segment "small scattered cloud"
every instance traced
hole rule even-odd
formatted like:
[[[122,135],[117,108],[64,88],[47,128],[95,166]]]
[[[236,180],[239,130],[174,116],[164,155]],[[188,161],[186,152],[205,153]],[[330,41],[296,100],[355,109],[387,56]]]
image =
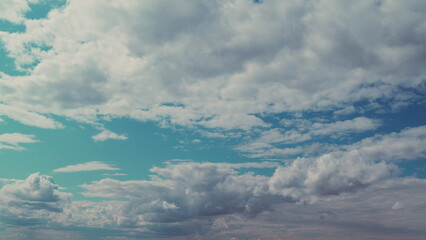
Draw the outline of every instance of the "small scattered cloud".
[[[374,130],[378,128],[381,124],[380,120],[371,119],[364,117],[358,117],[353,119],[324,124],[325,123],[314,123],[312,126],[311,134],[316,135],[326,135],[335,134],[342,135],[350,133],[362,132],[370,130]]]
[[[129,138],[125,135],[122,135],[112,132],[108,130],[103,130],[103,131],[96,135],[92,136],[92,139],[95,141],[105,141],[110,139],[119,140],[126,140]]]
[[[19,107],[14,106],[14,107],[3,104],[0,104],[0,116],[6,116],[11,119],[15,120],[25,125],[31,126],[48,129],[60,129],[65,127],[60,123],[51,118],[49,118],[41,114],[23,109]]]
[[[403,208],[404,208],[404,206],[400,201],[396,201],[393,205],[391,209],[397,211],[395,210],[399,210]]]
[[[111,165],[98,161],[93,161],[91,162],[84,163],[82,164],[70,165],[62,168],[54,169],[53,172],[76,172],[89,171],[106,170],[110,171],[115,170],[121,170],[121,169],[113,167]]]
[[[123,173],[105,173],[101,175],[108,176],[127,176],[127,174]]]
[[[28,143],[33,143],[38,142],[38,141],[34,135],[30,135],[18,133],[6,133],[0,135],[0,149],[21,150],[26,149],[19,144]]]

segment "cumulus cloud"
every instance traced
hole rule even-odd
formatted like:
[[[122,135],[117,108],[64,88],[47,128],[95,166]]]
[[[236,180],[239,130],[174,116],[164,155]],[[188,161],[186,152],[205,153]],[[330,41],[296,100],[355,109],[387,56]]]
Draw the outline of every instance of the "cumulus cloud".
[[[150,217],[156,221],[162,221],[162,216],[171,221],[176,221],[181,218],[185,218],[232,213],[259,213],[268,208],[276,201],[314,201],[319,198],[353,192],[397,175],[400,169],[394,163],[425,157],[426,149],[424,142],[426,138],[425,125],[386,135],[378,135],[316,157],[298,158],[282,166],[278,166],[271,177],[249,174],[239,174],[235,169],[247,167],[277,167],[270,163],[264,164],[224,164],[184,162],[174,164],[170,163],[165,167],[152,169],[153,173],[152,180],[146,181],[120,181],[109,178],[83,185],[86,190],[85,195],[91,197],[105,197],[118,199],[129,198],[136,208],[132,213],[160,209],[159,215],[153,213]],[[176,206],[170,216],[162,212],[163,201]]]
[[[61,203],[68,201],[71,195],[69,193],[59,192],[59,186],[54,182],[52,177],[44,175],[40,175],[39,173],[34,173],[24,180],[13,181],[13,182],[5,185],[1,188],[0,193],[2,205],[9,207],[7,212],[19,215],[26,215],[28,211],[37,210],[53,211],[55,212],[62,211]]]
[[[328,153],[316,158],[299,158],[293,161],[290,165],[277,168],[269,183],[273,192],[282,194],[286,196],[290,195],[299,198],[312,195],[334,195],[360,188],[374,183],[387,178],[393,174],[397,173],[396,162],[423,158],[426,153],[426,126],[405,129],[401,132],[367,138],[359,142],[346,147],[341,151],[336,151]]]
[[[297,222],[305,224],[317,224],[318,219],[334,226],[344,226],[356,229],[366,229],[364,224],[369,219],[379,219],[385,215],[401,213],[413,226],[401,225],[392,215],[389,220],[376,225],[384,231],[399,224],[400,228],[421,230],[418,219],[422,217],[414,212],[422,206],[404,198],[403,192],[410,192],[417,197],[422,197],[418,187],[424,185],[424,180],[412,178],[391,178],[398,174],[398,168],[394,163],[401,161],[407,161],[424,157],[426,152],[426,127],[407,128],[398,133],[374,136],[317,157],[299,158],[278,166],[274,162],[256,163],[200,163],[187,161],[181,162],[168,162],[165,166],[152,168],[151,180],[129,180],[123,181],[107,178],[80,185],[85,190],[82,194],[88,197],[97,197],[113,199],[99,204],[87,201],[78,201],[62,205],[69,195],[59,191],[52,178],[35,173],[25,180],[4,182],[5,186],[1,190],[1,198],[5,206],[11,206],[7,213],[7,217],[19,219],[23,217],[21,209],[42,210],[45,214],[33,212],[25,217],[32,219],[39,219],[62,226],[90,226],[94,228],[113,228],[119,231],[135,229],[137,236],[168,232],[185,235],[197,232],[202,235],[217,234],[224,231],[223,226],[232,229],[232,216],[245,218],[244,222],[270,219],[279,219],[284,222]],[[258,175],[244,170],[244,168],[265,168],[276,168],[272,176]],[[354,202],[373,208],[370,214],[363,216],[352,210]],[[58,171],[79,171],[91,164],[80,164],[66,167]],[[231,223],[221,223],[220,217],[231,217]],[[384,208],[375,208],[374,201],[379,201]],[[381,195],[387,196],[386,200],[377,200]],[[312,217],[299,217],[305,213]],[[111,168],[108,164],[101,167]],[[416,215],[416,219],[408,218]],[[356,216],[356,221],[350,217]]]
[[[70,195],[62,192],[51,177],[35,174],[24,180],[0,180],[0,220],[16,225],[31,224],[38,219],[57,227],[90,227],[116,230],[130,238],[155,233],[203,234],[213,229],[221,238],[229,236],[236,218],[255,220],[260,218],[302,223],[331,234],[336,226],[368,232],[372,228],[364,224],[373,222],[385,232],[395,226],[408,232],[413,229],[422,239],[424,221],[423,180],[407,178],[388,180],[399,173],[397,163],[426,157],[426,126],[410,128],[391,134],[379,134],[345,146],[317,143],[317,139],[342,138],[377,129],[383,124],[380,120],[357,115],[367,112],[389,112],[412,103],[423,101],[426,89],[425,51],[425,2],[420,0],[404,2],[390,1],[262,1],[258,3],[244,0],[218,1],[200,1],[70,0],[60,9],[51,10],[45,19],[25,19],[24,14],[36,0],[20,1],[5,0],[0,3],[0,19],[25,25],[25,32],[17,33],[0,32],[0,38],[5,51],[24,74],[16,76],[0,73],[0,115],[30,126],[53,129],[65,127],[50,116],[63,116],[95,125],[101,132],[93,137],[94,142],[112,139],[124,140],[128,137],[99,127],[99,119],[128,118],[159,123],[162,128],[177,125],[188,126],[209,136],[223,137],[247,135],[247,143],[234,148],[250,157],[267,158],[293,157],[285,162],[242,163],[238,164],[184,162],[153,168],[150,180],[121,181],[107,178],[82,185],[86,197],[112,198],[101,203],[85,201],[66,202]],[[20,144],[36,142],[34,135],[0,134],[0,148],[22,149]],[[119,169],[102,162],[88,162],[57,169],[53,172],[70,172]],[[255,175],[243,168],[276,168],[272,176]],[[304,239],[289,227],[279,226],[280,232],[268,239],[288,234]],[[302,114],[320,115],[325,112],[334,113],[334,122],[318,117],[307,117]],[[257,238],[254,230],[248,230],[241,238]],[[257,223],[251,228],[263,233],[268,232]],[[366,215],[361,215],[352,208],[365,209]],[[324,222],[332,225],[324,230]],[[336,239],[349,236],[341,233]],[[357,239],[370,237],[356,235]],[[220,239],[214,234],[210,239]]]
[[[281,194],[285,196],[291,196],[296,199],[300,199],[319,196],[324,195],[337,195],[344,192],[349,192],[364,187],[391,176],[392,170],[396,170],[396,166],[387,164],[383,162],[376,162],[369,159],[365,159],[356,151],[351,152],[335,152],[323,155],[317,158],[312,159],[306,158],[297,158],[290,166],[277,168],[270,182],[272,192]]]
[[[249,173],[240,174],[235,169],[242,167],[256,167],[249,164],[242,165],[186,162],[176,163],[170,163],[164,167],[151,169],[154,174],[151,180],[145,181],[121,181],[109,178],[82,185],[86,190],[85,195],[89,197],[104,197],[116,199],[130,199],[125,216],[134,219],[140,219],[136,216],[143,216],[143,222],[178,222],[205,216],[217,216],[231,214],[255,215],[270,209],[276,204],[287,202],[313,202],[332,196],[341,196],[346,193],[353,193],[384,181],[398,174],[400,169],[393,163],[399,161],[417,159],[423,157],[426,152],[425,135],[425,126],[421,126],[386,135],[378,135],[320,156],[307,158],[298,158],[282,166],[278,166],[271,177],[256,175]]]
[[[62,168],[54,169],[53,172],[76,172],[87,171],[106,170],[121,170],[118,168],[112,167],[111,165],[101,162],[97,161],[94,161],[85,163],[82,164],[70,165]]]
[[[424,2],[394,3],[390,1],[373,2],[301,1],[265,1],[258,5],[250,1],[180,1],[171,3],[166,1],[142,2],[133,0],[129,1],[100,2],[91,1],[70,1],[61,9],[52,10],[46,19],[24,21],[27,30],[23,33],[1,33],[0,37],[10,56],[16,59],[17,66],[25,69],[30,74],[23,76],[8,76],[3,74],[0,81],[0,100],[9,106],[20,106],[33,112],[55,113],[79,119],[104,115],[156,121],[180,125],[197,125],[208,128],[243,129],[269,126],[258,115],[302,110],[343,109],[347,112],[354,103],[366,100],[372,104],[402,106],[419,99],[424,91],[424,59],[422,54],[425,50],[423,25],[426,20],[420,10],[425,8]],[[10,9],[18,14],[26,6]],[[9,17],[15,21],[21,21],[19,17]]]
[[[161,238],[168,239],[190,239],[198,237],[204,239],[228,239],[230,235],[236,238],[249,239],[257,239],[261,238],[276,239],[284,237],[291,239],[304,239],[308,235],[313,234],[331,239],[346,239],[375,238],[379,236],[384,239],[422,239],[425,233],[424,228],[425,213],[424,194],[422,190],[426,183],[423,179],[409,178],[397,178],[383,181],[368,187],[363,191],[335,196],[329,196],[308,204],[283,203],[274,205],[273,211],[266,211],[252,218],[246,218],[239,215],[230,215],[210,216],[210,221],[203,219],[192,221],[185,219],[181,219],[181,226],[172,221],[165,224],[157,222],[148,222],[142,215],[132,216],[127,213],[128,202],[112,201],[93,202],[89,201],[76,201],[66,204],[62,212],[51,212],[47,215],[36,215],[39,219],[43,219],[51,226],[56,226],[56,234],[39,232],[38,236],[72,236],[84,240],[94,239],[99,240],[119,235],[122,239],[143,238],[156,238],[161,231]],[[162,201],[154,211],[172,211],[177,210],[171,202]],[[16,239],[17,235],[7,234],[13,228],[13,224],[4,232],[5,239]],[[172,230],[181,236],[169,236],[166,230]],[[25,233],[26,229],[19,225],[19,233]],[[100,229],[108,229],[107,233],[100,234]],[[31,238],[24,234],[23,239]],[[182,223],[187,220],[187,224]]]
[[[38,142],[38,141],[34,135],[30,135],[18,133],[6,133],[0,135],[0,149],[21,150],[25,149],[19,144],[26,143],[33,143]]]
[[[23,20],[26,20],[24,16],[25,12],[29,11],[30,9],[29,3],[30,4],[34,4],[40,1],[38,0],[25,0],[21,1],[11,0],[5,0],[0,3],[0,19],[6,20],[15,23],[21,23],[25,21]]]
[[[153,175],[151,180],[143,181],[121,181],[109,178],[82,185],[86,189],[85,196],[129,200],[123,210],[122,215],[130,226],[137,226],[154,227],[163,230],[168,228],[163,223],[172,224],[176,227],[188,230],[186,223],[195,219],[201,219],[208,217],[230,215],[257,216],[284,204],[293,204],[297,202],[316,204],[328,198],[344,198],[365,189],[374,188],[394,176],[398,174],[398,167],[392,163],[396,161],[415,159],[414,155],[408,155],[403,158],[385,146],[400,142],[402,138],[411,138],[418,150],[414,151],[417,157],[421,157],[426,150],[425,145],[420,143],[424,140],[423,127],[419,127],[384,136],[378,136],[371,138],[368,145],[363,141],[340,150],[329,153],[313,158],[299,158],[283,166],[278,166],[271,177],[256,175],[249,173],[239,173],[236,169],[242,167],[255,167],[248,164],[242,165],[186,162],[170,163],[166,167],[152,169]],[[377,159],[374,154],[369,154],[369,147],[376,147],[386,158]],[[321,218],[329,218],[325,211]],[[394,204],[395,200],[389,207],[390,210]]]
[[[116,133],[112,132],[108,130],[103,130],[103,131],[96,135],[92,136],[92,139],[95,141],[105,141],[109,139],[120,140],[126,140],[129,138],[125,135],[120,135]]]
[[[108,178],[81,186],[86,189],[85,196],[96,197],[107,197],[117,199],[129,198],[130,200],[125,213],[136,220],[138,215],[142,216],[144,221],[151,222],[179,222],[195,218],[227,214],[256,214],[268,209],[272,203],[280,199],[268,194],[267,177],[250,174],[239,174],[228,166],[224,165],[208,163],[191,163],[174,164],[163,168],[154,168],[150,171],[156,174],[151,181],[120,181]]]

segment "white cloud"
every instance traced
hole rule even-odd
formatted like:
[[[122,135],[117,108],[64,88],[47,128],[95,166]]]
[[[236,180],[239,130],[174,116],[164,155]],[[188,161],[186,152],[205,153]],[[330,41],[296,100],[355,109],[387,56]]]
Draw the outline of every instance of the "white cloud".
[[[343,109],[349,113],[354,102],[367,100],[374,105],[384,101],[393,106],[403,105],[421,97],[413,91],[402,91],[410,88],[423,90],[425,75],[421,53],[425,51],[423,28],[425,17],[416,11],[424,6],[423,1],[412,1],[408,3],[376,2],[336,2],[264,1],[261,5],[248,1],[180,1],[171,3],[167,1],[142,2],[134,0],[103,2],[89,1],[70,1],[63,9],[51,11],[47,19],[25,21],[27,31],[23,33],[2,33],[0,37],[19,67],[39,63],[24,76],[1,76],[0,101],[14,108],[18,106],[33,112],[53,113],[80,119],[95,118],[99,116],[125,117],[188,126],[197,125],[208,128],[243,129],[269,126],[258,115],[300,110]],[[48,51],[41,46],[52,47]]]
[[[412,239],[421,240],[426,233],[423,226],[426,219],[425,214],[424,192],[422,191],[426,184],[425,179],[407,178],[397,178],[384,181],[358,192],[321,199],[314,203],[306,204],[281,204],[276,206],[273,211],[262,214],[256,218],[250,220],[226,217],[226,228],[220,228],[207,234],[202,239],[215,239],[230,233],[237,239],[256,239],[260,238],[271,239],[294,239],[301,240],[310,237],[321,239],[346,239],[350,240],[365,239],[390,239],[394,240],[405,239]],[[404,209],[396,210],[391,210],[397,201],[404,205]]]
[[[106,170],[121,170],[118,168],[112,167],[111,165],[101,162],[97,161],[94,161],[85,163],[82,164],[70,165],[62,168],[54,169],[53,172],[76,172],[87,171]]]
[[[128,174],[122,173],[105,173],[101,175],[108,176],[125,176]]]
[[[418,126],[420,127],[407,128],[398,133],[394,133],[383,135],[377,135],[374,137],[363,139],[363,140],[348,147],[350,149],[359,149],[365,157],[379,161],[390,161],[394,162],[412,160],[426,157],[426,126]]]
[[[335,111],[334,114],[339,116],[340,115],[346,115],[351,114],[356,112],[356,110],[354,106],[347,106],[347,107]]]
[[[387,178],[398,172],[398,167],[393,163],[423,158],[426,156],[426,126],[422,126],[403,130],[399,133],[395,133],[367,138],[357,143],[347,146],[344,150],[331,152],[320,156],[316,158],[299,158],[293,161],[290,165],[277,168],[270,182],[272,192],[294,197],[299,198],[321,195],[333,195],[363,187]]]
[[[72,194],[60,192],[58,185],[55,184],[52,177],[38,174],[40,173],[34,173],[24,180],[12,181],[14,182],[4,185],[0,190],[0,202],[6,206],[7,206],[10,213],[26,215],[28,210],[43,210],[56,212],[62,211],[61,202],[68,201],[71,195]]]
[[[0,185],[2,186],[9,183],[19,181],[19,179],[12,179],[4,178],[0,178]]]
[[[120,135],[116,133],[112,132],[108,130],[103,130],[103,131],[96,135],[92,136],[92,139],[95,141],[105,141],[109,139],[120,140],[126,140],[129,138],[125,135]]]
[[[25,18],[24,16],[25,12],[29,11],[30,9],[29,4],[32,3],[36,3],[40,1],[38,0],[19,0],[21,1],[13,0],[5,0],[0,2],[0,19],[6,20],[17,24],[24,22]]]
[[[22,150],[25,149],[19,144],[26,143],[34,143],[39,141],[37,140],[36,140],[34,135],[30,135],[18,133],[6,133],[0,135],[0,149]]]
[[[380,121],[363,117],[359,117],[349,120],[339,121],[332,123],[327,124],[319,123],[314,123],[312,126],[311,134],[316,135],[329,135],[334,133],[340,135],[347,133],[356,132],[360,132],[377,129],[380,125]]]
[[[371,230],[371,221],[384,231],[396,226],[408,232],[424,233],[424,194],[419,191],[425,185],[423,180],[410,178],[388,180],[398,169],[394,163],[426,157],[426,131],[424,126],[386,135],[379,135],[342,147],[313,144],[302,148],[293,144],[330,136],[343,136],[376,129],[382,124],[377,120],[364,117],[341,120],[344,115],[365,111],[390,111],[424,98],[425,88],[425,1],[263,1],[260,5],[244,0],[218,1],[148,1],[126,0],[107,1],[91,0],[82,1],[70,0],[63,9],[51,11],[47,19],[25,20],[22,15],[28,8],[28,1],[7,1],[0,2],[0,17],[12,22],[26,24],[26,33],[0,33],[6,52],[16,60],[17,68],[27,72],[21,76],[0,75],[0,114],[30,126],[53,129],[62,128],[62,124],[49,117],[54,114],[93,124],[102,119],[129,117],[137,120],[159,122],[161,126],[180,125],[200,128],[210,137],[240,136],[236,129],[245,130],[259,139],[235,148],[253,157],[270,157],[294,155],[321,149],[321,155],[294,159],[282,167],[270,162],[264,163],[218,164],[186,162],[153,169],[152,180],[121,181],[108,178],[83,185],[86,196],[128,200],[97,203],[86,201],[63,204],[69,195],[62,193],[50,177],[35,174],[22,181],[0,181],[5,184],[0,193],[2,221],[17,225],[40,219],[56,227],[83,227],[123,229],[124,238],[173,230],[185,234],[197,232],[202,235],[212,216],[263,216],[270,221],[281,219],[305,224],[328,233],[327,238],[341,225],[345,229],[362,229],[363,234]],[[283,121],[280,128],[270,125],[265,119],[276,113],[287,113],[299,117],[297,111],[334,112],[338,121],[332,122],[318,119]],[[69,172],[119,169],[102,162],[89,162],[57,169],[53,172]],[[22,149],[19,144],[37,141],[32,135],[3,135],[0,148]],[[261,176],[236,170],[249,167],[277,167],[272,177]],[[126,136],[100,128],[102,132],[92,137],[96,141],[115,139],[126,140]],[[342,234],[334,238],[370,239],[362,235]],[[305,205],[281,204],[304,200],[317,200]],[[297,235],[297,230],[282,231],[280,226],[277,238],[284,234]],[[240,238],[254,238],[258,228],[252,227],[251,234]],[[358,107],[359,102],[369,102],[364,106]],[[233,226],[216,221],[216,225]],[[275,214],[264,210],[280,210]]]
[[[143,237],[145,233],[154,234],[170,231],[187,236],[196,232],[203,236],[216,236],[227,228],[230,232],[239,223],[239,230],[234,234],[241,234],[243,229],[249,228],[251,221],[266,223],[273,220],[275,224],[301,224],[305,226],[320,226],[334,227],[341,230],[339,226],[349,226],[367,230],[362,223],[372,219],[380,226],[378,232],[397,226],[404,229],[423,229],[418,219],[424,219],[424,204],[418,200],[424,197],[420,190],[425,183],[422,179],[402,178],[389,179],[395,167],[391,163],[400,157],[395,157],[392,149],[381,147],[391,142],[405,138],[412,138],[421,141],[424,137],[424,127],[403,130],[399,133],[372,138],[351,146],[344,150],[326,154],[314,159],[300,158],[284,166],[279,166],[271,177],[235,171],[240,168],[265,167],[277,167],[276,163],[204,163],[188,162],[168,163],[163,167],[152,168],[153,175],[150,180],[121,181],[109,178],[81,185],[85,190],[84,195],[88,197],[112,198],[113,201],[94,202],[86,201],[67,202],[68,194],[59,192],[59,188],[50,177],[34,174],[25,180],[8,182],[0,191],[4,205],[0,214],[5,214],[4,206],[8,206],[6,222],[14,220],[14,225],[19,225],[21,219],[32,219],[36,221],[26,224],[48,224],[62,228],[89,227],[96,229],[115,229],[122,236]],[[376,146],[388,159],[374,160],[374,154],[367,154],[370,146]],[[215,221],[218,216],[227,218],[221,224]],[[425,150],[425,145],[420,146],[420,142],[414,145]],[[22,206],[32,211],[21,212]],[[257,229],[254,235],[262,233],[262,229]],[[311,200],[303,204],[294,204],[305,200]],[[410,161],[415,155],[411,155],[405,158]],[[422,157],[422,152],[416,150],[415,153]],[[407,199],[405,193],[409,193],[411,198]],[[325,222],[318,225],[318,219]],[[242,215],[244,222],[238,221]],[[369,209],[360,212],[356,209]],[[398,221],[402,217],[404,222]]]
[[[49,129],[59,129],[64,127],[62,124],[50,118],[44,116],[35,112],[31,112],[18,107],[12,107],[7,105],[1,104],[0,105],[0,115],[6,116],[19,122],[26,125]]]
[[[153,168],[152,172],[156,174],[151,181],[120,181],[109,178],[82,185],[87,191],[83,195],[93,197],[106,197],[118,199],[128,198],[130,201],[124,214],[133,219],[137,219],[139,215],[147,222],[158,222],[162,223],[171,222],[179,222],[200,217],[239,213],[244,214],[256,214],[269,208],[271,203],[279,200],[267,193],[267,177],[254,175],[249,173],[239,174],[228,166],[219,164],[190,162],[168,165],[163,168]]]

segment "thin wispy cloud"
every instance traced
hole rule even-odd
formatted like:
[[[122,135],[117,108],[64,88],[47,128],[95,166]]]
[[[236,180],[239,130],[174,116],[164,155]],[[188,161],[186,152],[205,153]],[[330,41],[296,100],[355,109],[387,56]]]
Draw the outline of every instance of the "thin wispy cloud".
[[[108,130],[103,130],[103,131],[91,137],[95,141],[105,141],[110,139],[117,140],[126,140],[129,138],[125,135],[120,135],[116,133],[112,132]]]
[[[21,146],[21,144],[34,143],[38,142],[38,141],[34,135],[23,134],[19,133],[5,133],[0,135],[0,149],[20,150],[24,150],[25,148]]]
[[[54,169],[53,172],[62,172],[66,173],[75,172],[90,171],[105,170],[110,171],[117,170],[121,170],[118,168],[116,168],[108,164],[102,162],[96,161],[91,161],[93,162],[89,162],[80,164],[70,165],[62,168]]]

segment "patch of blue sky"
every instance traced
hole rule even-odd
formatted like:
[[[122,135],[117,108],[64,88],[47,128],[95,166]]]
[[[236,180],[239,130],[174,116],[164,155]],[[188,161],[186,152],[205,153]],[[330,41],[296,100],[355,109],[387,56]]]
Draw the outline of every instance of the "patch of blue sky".
[[[66,4],[66,0],[43,0],[36,3],[29,3],[30,11],[25,13],[25,18],[30,19],[39,19],[46,18],[49,12],[53,9],[60,8]],[[26,74],[25,71],[21,71],[17,69],[15,63],[15,59],[10,57],[8,53],[4,47],[2,42],[0,40],[0,72],[13,76],[24,75]],[[0,31],[11,33],[23,33],[27,30],[25,24],[17,24],[0,18]],[[43,51],[47,51],[51,49],[51,46],[46,46],[31,44],[30,43],[27,47],[28,50],[32,49],[37,48]],[[40,61],[35,61],[35,62],[26,66],[23,66],[24,69],[31,69],[37,65]]]
[[[421,158],[413,161],[407,161],[401,162],[397,164],[401,171],[398,176],[405,177],[409,177],[426,178],[426,158]]]
[[[29,3],[29,6],[31,10],[25,13],[25,18],[30,19],[42,19],[47,17],[49,12],[53,9],[62,7],[66,4],[67,0],[44,0],[34,3]]]
[[[152,167],[163,166],[165,162],[173,160],[187,160],[199,162],[243,162],[252,161],[231,150],[225,139],[212,139],[204,138],[196,132],[181,131],[168,128],[161,128],[155,123],[147,122],[143,123],[128,119],[118,119],[105,123],[106,128],[120,134],[126,134],[129,138],[123,141],[111,140],[96,142],[91,138],[100,132],[90,126],[81,124],[58,117],[54,119],[65,125],[64,129],[49,130],[24,125],[6,118],[4,122],[0,123],[1,128],[10,133],[17,132],[25,134],[33,134],[39,142],[21,145],[27,149],[21,151],[1,150],[2,159],[2,166],[0,174],[3,178],[18,178],[23,179],[35,172],[40,172],[54,177],[57,183],[76,195],[81,191],[78,185],[108,177],[112,177],[122,180],[147,180],[152,173],[149,171]],[[106,171],[105,170],[67,173],[52,171],[56,169],[71,165],[86,163],[93,161],[102,161],[122,170]],[[112,176],[109,174],[122,173],[127,175]],[[192,141],[197,138],[200,142]]]
[[[128,146],[135,150],[141,150],[146,154],[136,153],[130,155],[140,155],[147,159],[152,159],[154,166],[160,163],[174,159],[188,159],[199,162],[232,162],[236,163],[245,161],[246,159],[241,157],[236,152],[228,147],[236,140],[231,138],[209,138],[205,137],[194,129],[184,127],[166,128],[161,128],[157,123],[151,122],[141,122],[125,118],[121,119],[117,119],[105,124],[106,128],[118,133],[128,133],[129,138],[126,142]]]
[[[4,47],[4,46],[0,39],[0,72],[2,72],[8,75],[14,76],[21,75],[24,73],[18,70],[17,69],[15,65],[15,59],[9,57],[8,53]]]
[[[2,19],[0,19],[0,31],[4,32],[13,33],[22,33],[26,31],[26,26],[23,24],[19,24],[13,23],[9,21]]]

